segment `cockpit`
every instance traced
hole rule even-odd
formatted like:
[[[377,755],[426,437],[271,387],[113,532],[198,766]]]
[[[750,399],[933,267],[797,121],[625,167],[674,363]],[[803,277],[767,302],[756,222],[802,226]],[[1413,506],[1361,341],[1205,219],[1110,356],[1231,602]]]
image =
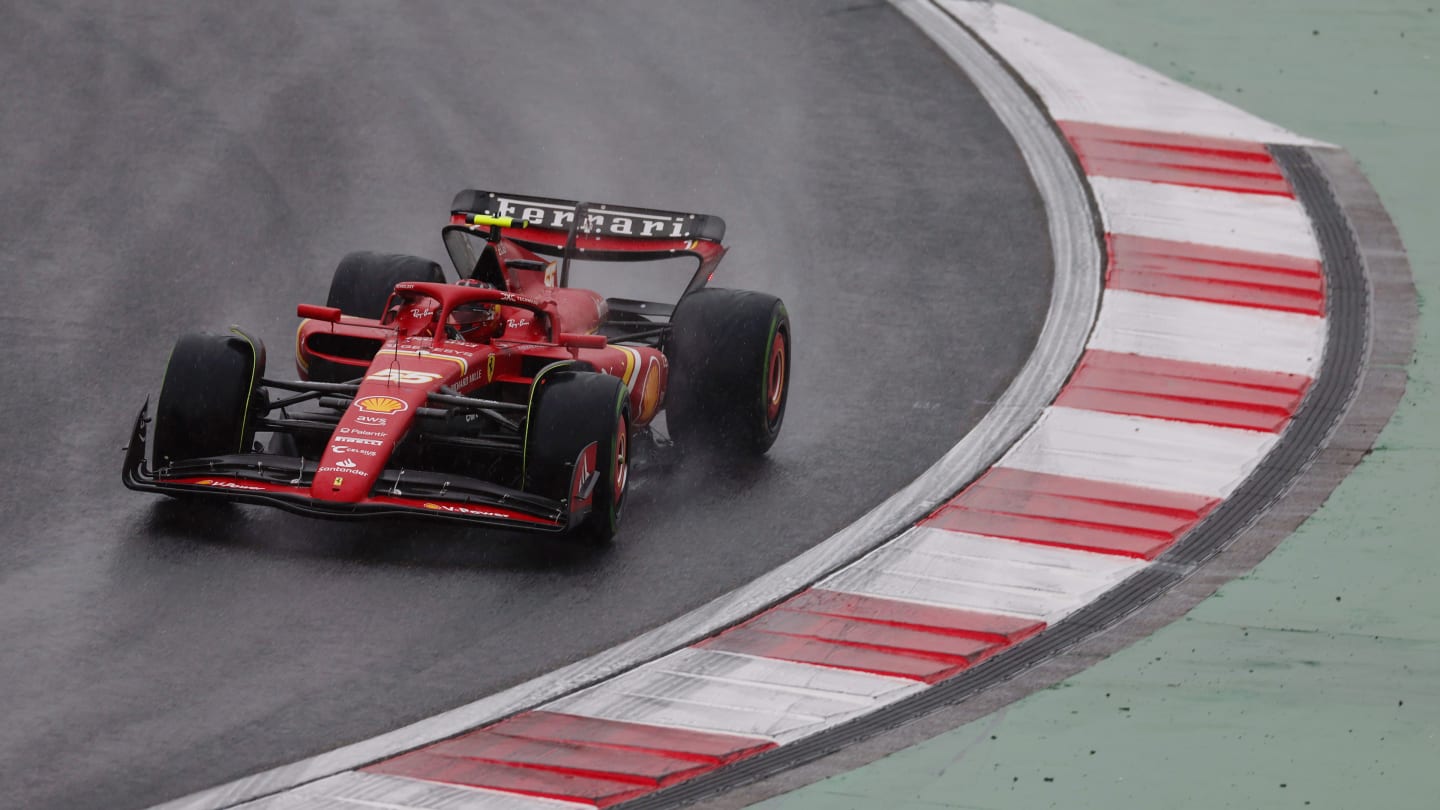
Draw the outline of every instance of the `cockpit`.
[[[450,314],[447,324],[447,337],[473,342],[485,342],[502,334],[506,323],[501,315],[501,309],[498,304],[482,302],[470,302],[457,305]]]
[[[399,337],[435,337],[437,323],[442,314],[442,303],[433,297],[414,291],[392,293],[380,322],[381,326],[394,329]],[[474,301],[456,305],[446,316],[444,336],[448,339],[482,343],[502,334],[505,324],[499,303]],[[483,286],[473,282],[468,282],[474,286]]]

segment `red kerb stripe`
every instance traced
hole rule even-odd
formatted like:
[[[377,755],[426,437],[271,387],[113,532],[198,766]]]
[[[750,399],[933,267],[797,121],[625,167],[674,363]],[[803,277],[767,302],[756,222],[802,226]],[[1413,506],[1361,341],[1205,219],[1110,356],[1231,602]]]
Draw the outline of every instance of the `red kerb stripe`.
[[[1056,404],[1069,407],[1244,429],[1276,432],[1284,427],[1299,406],[1310,383],[1308,376],[1236,368],[1093,350],[1084,355],[1074,375],[1056,400]]]
[[[896,655],[966,663],[982,654],[998,642],[944,633],[937,633],[784,609],[772,609],[743,624],[748,629],[888,653]]]
[[[1317,260],[1276,254],[1269,254],[1121,234],[1109,234],[1107,240],[1110,255],[1106,286],[1111,289],[1119,289],[1226,304],[1248,306],[1319,316],[1325,314],[1323,265]]]
[[[424,749],[365,767],[363,771],[422,780],[505,791],[546,798],[591,802],[600,807],[605,807],[652,792],[654,788],[629,782],[531,769],[431,754]]]
[[[587,743],[627,750],[647,751],[671,757],[721,764],[725,764],[773,747],[774,743],[768,740],[720,733],[698,731],[535,710],[514,716],[487,728],[491,732],[529,739]]]
[[[838,592],[817,588],[812,588],[779,605],[783,609],[808,612],[912,629],[921,629],[936,633],[961,635],[1001,643],[1012,644],[1039,632],[1045,624],[1030,618],[995,614],[916,603],[867,595]]]
[[[844,645],[825,640],[771,633],[740,626],[694,646],[704,648],[910,679],[931,683],[945,679],[969,666],[971,661],[963,657],[923,657],[900,654],[892,651]]]
[[[657,787],[680,778],[712,770],[714,765],[632,749],[627,750],[576,742],[549,740],[533,740],[509,736],[482,729],[425,748],[429,754],[509,765]]]
[[[587,801],[605,807],[693,777],[775,746],[770,740],[539,711],[532,711],[367,767],[363,771],[561,799]]]
[[[1255,142],[1124,128],[1082,122],[1060,122],[1060,126],[1075,150],[1087,174],[1238,192],[1293,197],[1294,192],[1264,145]]]
[[[996,652],[1043,629],[1044,624],[1033,620],[818,589],[807,591],[715,637],[700,643],[698,647],[932,682],[947,678]]]
[[[1159,555],[1214,507],[1218,499],[1110,483],[995,467],[919,524],[928,527],[1080,550],[1149,559]]]

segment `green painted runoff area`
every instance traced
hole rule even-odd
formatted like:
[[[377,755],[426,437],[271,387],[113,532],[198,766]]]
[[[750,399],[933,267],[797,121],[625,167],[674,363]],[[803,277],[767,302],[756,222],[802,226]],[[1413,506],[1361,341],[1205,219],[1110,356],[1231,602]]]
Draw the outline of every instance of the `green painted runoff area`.
[[[1351,152],[1376,188],[1408,247],[1420,303],[1416,353],[1405,398],[1371,454],[1314,516],[1248,575],[1231,582],[1180,621],[1051,689],[1041,691],[985,718],[852,771],[755,805],[760,810],[962,808],[1001,810],[1041,808],[1440,808],[1440,447],[1440,175],[1440,1],[1354,0],[1020,0],[1013,5],[1298,133],[1339,144]]]

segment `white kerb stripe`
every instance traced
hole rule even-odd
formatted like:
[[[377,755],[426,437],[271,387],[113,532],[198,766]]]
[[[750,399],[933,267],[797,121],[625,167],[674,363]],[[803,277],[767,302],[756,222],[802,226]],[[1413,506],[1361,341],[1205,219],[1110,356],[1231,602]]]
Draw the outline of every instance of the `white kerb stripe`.
[[[685,648],[648,666],[662,671],[687,673],[696,677],[741,684],[763,683],[768,687],[796,694],[817,694],[858,704],[888,700],[894,695],[908,693],[912,680],[908,679],[772,659],[746,654],[700,648]]]
[[[1297,200],[1273,195],[1252,194],[1108,177],[1089,177],[1108,232],[1312,259],[1320,259],[1319,247],[1303,207]]]
[[[855,563],[816,586],[826,589],[983,612],[1026,617],[1051,622],[1058,621],[1147,564],[1142,560],[931,528],[914,528],[893,543]]]
[[[1054,118],[1154,130],[1240,139],[1264,143],[1325,144],[1296,134],[1180,83],[1017,9],[1000,4],[943,0],[939,4],[978,32],[1040,95]]]
[[[925,687],[917,681],[793,662],[748,656],[734,656],[726,663],[701,650],[684,650],[543,707],[549,710],[626,722],[644,723],[773,739],[781,743],[802,737],[885,705]]]
[[[1326,336],[1325,319],[1314,316],[1111,289],[1106,291],[1089,348],[1175,360],[1315,376],[1322,358]]]
[[[998,466],[1223,498],[1239,486],[1280,437],[1272,433],[1210,426],[1052,406],[1030,432],[1002,458]]]

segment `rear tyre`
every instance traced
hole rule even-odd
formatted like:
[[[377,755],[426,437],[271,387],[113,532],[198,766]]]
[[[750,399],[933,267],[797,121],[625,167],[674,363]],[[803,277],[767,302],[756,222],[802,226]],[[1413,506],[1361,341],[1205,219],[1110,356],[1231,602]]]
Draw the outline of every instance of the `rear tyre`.
[[[362,251],[349,253],[341,259],[333,275],[327,299],[327,306],[339,308],[343,314],[379,320],[383,316],[385,305],[396,284],[408,281],[444,283],[445,277],[440,265],[428,259],[400,254],[386,254]],[[316,382],[348,382],[363,374],[369,360],[360,365],[343,364],[316,357],[309,361],[305,377]]]
[[[379,320],[384,313],[384,306],[395,285],[407,281],[444,283],[445,277],[439,263],[424,258],[399,254],[385,254],[364,251],[350,253],[343,257],[334,273],[327,299],[327,306],[340,308],[343,314]]]
[[[557,371],[542,377],[535,387],[525,438],[524,490],[559,500],[570,498],[577,457],[592,443],[596,444],[595,466],[598,477],[593,489],[591,511],[572,531],[576,537],[601,546],[612,541],[620,525],[628,485],[630,433],[627,391],[622,381],[609,375],[578,371]]]
[[[178,461],[250,451],[254,440],[256,419],[251,409],[263,395],[256,387],[264,372],[264,348],[256,340],[232,334],[191,333],[180,337],[172,351],[161,388],[154,424],[153,463],[158,470]]]
[[[737,455],[761,455],[769,449],[779,435],[788,401],[792,328],[783,301],[768,294],[742,290],[702,289],[681,299],[672,318],[673,330],[666,351],[670,366],[666,419],[671,437],[681,449],[703,447]]]

